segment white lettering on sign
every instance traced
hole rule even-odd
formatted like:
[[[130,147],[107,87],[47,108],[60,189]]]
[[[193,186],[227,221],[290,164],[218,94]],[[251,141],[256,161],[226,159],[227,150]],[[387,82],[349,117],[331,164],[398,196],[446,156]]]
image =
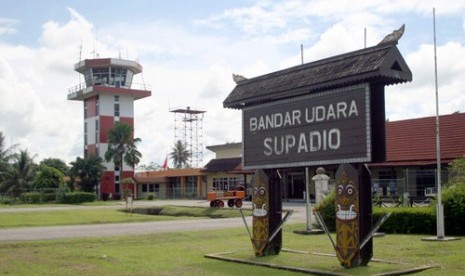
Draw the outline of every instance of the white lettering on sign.
[[[276,113],[268,115],[261,116],[257,118],[258,117],[251,117],[249,123],[250,127],[250,131],[254,131],[271,129],[288,126],[297,125],[301,124],[301,110],[294,110],[290,112],[280,113]]]
[[[289,126],[296,126],[304,124],[320,123],[327,121],[356,117],[360,114],[355,100],[348,100],[324,105],[318,105],[311,107],[304,108],[303,111],[297,109],[280,113],[273,113],[250,118],[249,123],[249,130],[252,132],[261,131]],[[341,146],[341,131],[337,128],[333,128],[328,130],[315,130],[297,135],[291,134],[286,134],[278,136],[265,137],[263,141],[264,150],[263,152],[265,156],[280,155],[292,153],[307,153],[331,150],[338,150]]]
[[[318,122],[339,119],[347,118],[355,116],[358,116],[358,109],[355,101],[353,99],[349,104],[346,102],[339,102],[335,104],[330,104],[327,106],[317,106],[305,109],[305,122],[308,123]]]
[[[279,155],[293,153],[313,152],[339,149],[341,145],[341,134],[340,129],[334,128],[329,130],[323,130],[319,131],[317,130],[299,134],[297,139],[295,135],[290,134],[282,135],[283,136],[266,137],[263,144],[264,148],[264,156]]]
[[[339,102],[326,105],[321,105],[305,108],[303,112],[301,110],[297,109],[280,113],[267,114],[256,117],[250,117],[249,122],[249,131],[253,132],[290,126],[295,126],[302,125],[302,123],[310,124],[316,122],[320,122],[348,118],[360,115],[359,113],[355,99],[347,102]]]

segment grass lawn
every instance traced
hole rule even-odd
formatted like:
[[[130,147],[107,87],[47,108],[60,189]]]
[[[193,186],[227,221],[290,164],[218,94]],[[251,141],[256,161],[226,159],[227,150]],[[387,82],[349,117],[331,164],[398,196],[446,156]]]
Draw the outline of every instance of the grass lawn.
[[[221,218],[236,217],[240,216],[239,210],[235,209],[223,208],[225,209],[215,208],[187,207],[166,205],[162,207],[154,207],[159,209],[162,208],[160,215],[148,215],[133,213],[132,214],[123,212],[124,208],[109,208],[77,209],[45,211],[23,212],[0,212],[0,228],[44,226],[72,225],[87,224],[116,223],[155,221],[178,220],[192,219],[194,217],[210,217]],[[250,210],[245,213],[250,215]],[[136,208],[140,210],[145,208]]]
[[[283,247],[292,251],[282,251],[279,255],[259,258],[254,257],[251,243],[244,228],[204,231],[187,231],[148,235],[101,238],[70,239],[28,242],[0,242],[0,274],[23,275],[152,275],[295,275],[300,273],[245,264],[241,264],[206,258],[206,254],[230,252],[224,256],[241,260],[330,272],[342,275],[375,275],[422,266],[433,265],[437,267],[420,272],[415,275],[465,275],[465,239],[447,242],[425,242],[420,239],[426,236],[414,235],[389,235],[374,239],[374,258],[389,261],[377,262],[373,260],[366,266],[349,269],[342,268],[335,257],[317,255],[312,253],[335,254],[326,235],[315,235],[309,236],[293,234],[293,230],[306,229],[304,224],[290,224],[283,227]],[[200,208],[167,206],[163,209],[165,216],[154,216],[124,213],[112,208],[103,208],[24,212],[0,212],[0,227],[36,226],[157,220],[178,219],[190,219],[186,217],[174,217],[170,215],[184,216],[188,215],[217,217],[221,215],[227,217],[237,215],[237,210],[210,208]]]
[[[63,210],[45,211],[0,213],[0,228],[26,227],[41,226],[75,225],[82,224],[118,223],[131,222],[158,221],[165,220],[175,220],[180,218],[169,216],[153,216],[137,214],[130,214],[119,211],[115,209],[86,209],[84,210]]]
[[[74,206],[69,204],[53,203],[41,203],[29,204],[25,204],[21,202],[17,202],[19,203],[7,204],[0,204],[0,209],[14,209],[19,208],[17,209],[26,208],[30,208],[51,207],[65,207]],[[100,201],[88,202],[82,203],[76,206],[124,206],[124,202],[120,201],[102,201],[98,200]]]
[[[230,251],[232,256],[242,259],[315,269],[346,275],[372,275],[417,266],[434,264],[439,267],[421,272],[415,275],[462,275],[465,271],[465,239],[449,242],[422,242],[419,235],[388,235],[374,240],[374,257],[380,259],[401,262],[401,264],[370,262],[368,266],[349,269],[340,267],[336,258],[332,257],[285,252],[277,256],[257,258],[253,255],[252,246],[244,228],[220,230],[180,232],[149,235],[103,238],[69,239],[63,240],[28,242],[0,242],[0,274],[25,275],[190,275],[298,275],[298,273],[244,264],[240,264],[205,258],[205,254]],[[292,224],[284,227],[283,238],[283,247],[295,250],[324,253],[334,253],[326,236],[322,235],[307,236],[293,234],[292,230],[305,228],[304,224]]]

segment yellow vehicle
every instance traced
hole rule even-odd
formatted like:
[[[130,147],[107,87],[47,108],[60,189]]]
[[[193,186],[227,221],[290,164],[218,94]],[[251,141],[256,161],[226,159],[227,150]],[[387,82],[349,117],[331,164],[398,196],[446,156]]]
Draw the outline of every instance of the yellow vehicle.
[[[242,205],[242,201],[245,197],[246,196],[245,192],[245,188],[242,186],[238,186],[234,189],[236,190],[225,191],[221,190],[222,191],[215,190],[217,191],[211,191],[207,193],[207,198],[210,202],[210,207],[215,207],[220,208],[224,207],[224,201],[222,200],[227,200],[227,205],[231,208],[235,206],[239,209]]]

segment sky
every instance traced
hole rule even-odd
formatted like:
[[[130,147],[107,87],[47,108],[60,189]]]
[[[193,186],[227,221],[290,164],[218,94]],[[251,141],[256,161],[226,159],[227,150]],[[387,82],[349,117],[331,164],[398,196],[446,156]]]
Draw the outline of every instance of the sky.
[[[151,86],[152,96],[135,102],[135,136],[142,140],[137,149],[143,154],[141,164],[162,164],[174,145],[174,115],[169,109],[190,107],[205,111],[202,130],[204,146],[241,142],[241,110],[223,109],[223,101],[234,88],[233,73],[251,78],[301,64],[301,57],[306,63],[376,45],[385,36],[405,23],[405,32],[397,46],[413,73],[413,82],[386,87],[386,118],[392,121],[436,115],[435,60],[434,50],[433,9],[435,8],[437,77],[440,115],[465,111],[465,1],[393,0],[332,0],[286,1],[246,0],[225,1],[209,0],[186,1],[182,0],[90,1],[15,0],[2,2],[0,13],[0,129],[10,145],[17,144],[19,149],[27,149],[36,162],[46,158],[59,158],[68,163],[83,155],[83,102],[67,100],[68,89],[84,81],[73,68],[79,60],[95,58],[119,58],[137,60],[143,67],[143,72],[135,77],[134,81]],[[215,156],[204,148],[203,164]]]

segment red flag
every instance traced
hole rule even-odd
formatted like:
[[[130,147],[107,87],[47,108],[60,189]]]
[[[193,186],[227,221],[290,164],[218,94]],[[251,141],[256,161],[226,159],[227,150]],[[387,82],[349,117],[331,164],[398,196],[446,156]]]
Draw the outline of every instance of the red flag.
[[[166,156],[163,166],[163,170],[167,170],[168,166],[168,160]]]

